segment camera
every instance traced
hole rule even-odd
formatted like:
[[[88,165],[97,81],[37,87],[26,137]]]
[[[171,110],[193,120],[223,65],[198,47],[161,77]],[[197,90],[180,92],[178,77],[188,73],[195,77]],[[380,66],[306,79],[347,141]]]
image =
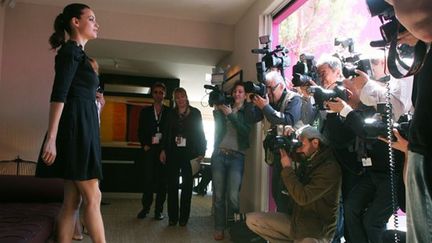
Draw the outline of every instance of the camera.
[[[244,82],[244,88],[246,93],[252,93],[252,95],[251,96],[257,95],[263,97],[263,99],[266,95],[266,86],[262,83],[258,83],[256,84],[251,81],[248,81]],[[254,97],[249,97],[252,99]]]
[[[300,55],[300,57],[304,56],[304,60],[307,63],[303,63],[301,59],[297,64],[293,66],[293,77],[291,81],[294,87],[308,86],[312,85],[311,84],[310,80],[318,83],[320,82],[319,77],[317,70],[315,58],[313,55],[309,55],[304,54]],[[307,67],[307,72],[301,73],[302,69],[303,71],[302,65],[306,65]]]
[[[388,21],[380,27],[380,31],[384,41],[383,45],[388,45],[393,39],[397,37],[397,34],[406,31],[405,27],[403,27],[395,17],[394,8],[384,0],[367,0],[366,2],[370,13],[372,17],[377,16],[381,19],[381,22]]]
[[[373,77],[373,72],[371,67],[371,63],[370,59],[359,59],[358,55],[354,56],[357,57],[347,61],[343,62],[343,66],[342,71],[343,75],[345,78],[349,78],[354,76],[358,76],[355,71],[356,69],[365,72],[369,77]]]
[[[308,92],[312,94],[316,103],[314,104],[321,110],[326,110],[326,106],[325,108],[324,103],[326,101],[333,100],[338,97],[346,101],[348,100],[347,90],[346,89],[342,84],[338,83],[333,89],[325,89],[319,86],[311,86],[308,88]]]
[[[281,45],[279,45],[273,50],[270,49],[269,44],[272,41],[268,35],[259,37],[260,44],[265,45],[264,48],[252,49],[251,52],[255,54],[260,54],[265,55],[261,59],[261,61],[256,64],[258,82],[265,82],[265,72],[272,68],[276,68],[280,70],[283,76],[283,70],[290,65],[290,59],[287,55],[289,51]]]
[[[295,152],[296,149],[302,146],[302,143],[296,138],[296,134],[297,133],[293,132],[288,136],[284,136],[283,133],[283,125],[277,125],[277,126],[267,131],[267,135],[263,143],[264,149],[273,151],[275,153],[279,153],[279,149],[283,149],[289,153]]]
[[[379,103],[377,106],[377,112],[374,116],[364,119],[363,129],[365,130],[366,139],[375,139],[379,137],[387,137],[388,133],[388,112],[386,109],[386,103]],[[406,114],[401,116],[397,122],[395,122],[390,125],[391,129],[396,128],[403,138],[407,139],[408,135],[410,121],[408,114]]]
[[[294,87],[308,86],[312,85],[310,83],[311,80],[313,80],[311,76],[304,74],[294,73],[293,76],[292,83]]]
[[[210,106],[211,107],[213,107],[215,105],[228,105],[233,103],[233,98],[229,95],[219,89],[218,86],[206,85],[204,85],[204,88],[207,89],[212,90],[209,94],[209,98],[208,102]]]

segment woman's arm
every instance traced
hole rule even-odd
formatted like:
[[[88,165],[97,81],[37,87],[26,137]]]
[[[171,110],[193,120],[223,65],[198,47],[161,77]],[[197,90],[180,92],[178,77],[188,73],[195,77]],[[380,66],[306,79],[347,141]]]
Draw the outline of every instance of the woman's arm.
[[[50,105],[49,117],[48,130],[46,139],[43,147],[42,158],[44,162],[48,165],[52,165],[54,163],[56,156],[56,140],[60,118],[63,110],[64,104],[65,103],[59,102],[52,102]]]

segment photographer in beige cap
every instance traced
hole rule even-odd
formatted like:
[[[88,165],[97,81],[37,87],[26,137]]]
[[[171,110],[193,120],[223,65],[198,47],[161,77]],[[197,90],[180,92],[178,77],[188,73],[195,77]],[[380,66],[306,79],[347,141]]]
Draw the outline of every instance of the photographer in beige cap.
[[[253,231],[270,242],[292,241],[297,242],[330,242],[335,232],[337,215],[338,211],[341,181],[341,173],[340,168],[334,157],[331,149],[325,145],[325,140],[322,135],[316,128],[310,126],[306,126],[298,129],[297,134],[299,134],[297,138],[301,143],[293,153],[289,153],[281,148],[281,161],[282,169],[281,176],[285,186],[293,202],[293,207],[292,214],[288,214],[277,212],[256,212],[247,214],[246,219],[247,226]]]

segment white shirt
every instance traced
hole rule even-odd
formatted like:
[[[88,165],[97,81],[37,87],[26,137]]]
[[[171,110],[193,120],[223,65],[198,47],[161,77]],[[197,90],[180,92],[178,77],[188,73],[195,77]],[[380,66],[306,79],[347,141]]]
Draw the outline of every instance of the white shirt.
[[[386,103],[386,93],[387,91],[386,84],[372,80],[369,80],[364,86],[360,92],[360,101],[364,104],[368,106],[374,106],[376,109],[378,103]],[[410,105],[403,102],[408,102],[402,97],[402,93],[406,95],[407,91],[402,91],[401,87],[400,80],[391,77],[389,82],[390,96],[390,102],[392,105],[393,114],[393,118],[396,122],[401,115],[405,113],[405,107]]]

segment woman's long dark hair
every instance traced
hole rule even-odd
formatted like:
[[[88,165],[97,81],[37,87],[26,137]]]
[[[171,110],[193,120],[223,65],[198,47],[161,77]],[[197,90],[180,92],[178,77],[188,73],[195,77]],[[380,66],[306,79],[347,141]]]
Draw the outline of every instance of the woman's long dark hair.
[[[50,36],[49,40],[50,46],[51,44],[52,49],[56,49],[60,46],[64,44],[66,41],[65,31],[71,36],[71,27],[70,22],[73,17],[80,19],[83,9],[90,9],[90,7],[84,4],[77,3],[73,3],[68,5],[64,8],[62,13],[57,16],[54,22],[54,33]]]

